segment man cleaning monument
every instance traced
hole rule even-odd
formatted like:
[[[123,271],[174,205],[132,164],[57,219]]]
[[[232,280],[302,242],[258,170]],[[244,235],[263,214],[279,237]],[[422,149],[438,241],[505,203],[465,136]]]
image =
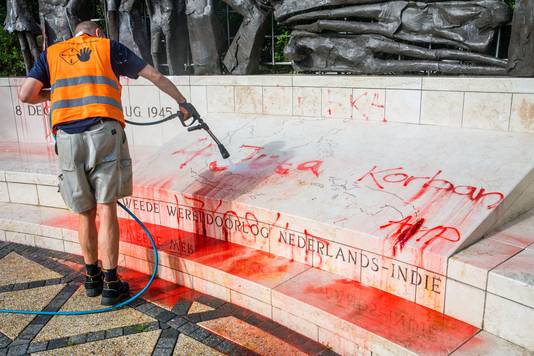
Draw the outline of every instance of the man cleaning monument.
[[[136,79],[141,76],[147,79],[177,102],[181,114],[185,119],[197,112],[171,81],[120,43],[106,38],[101,28],[93,22],[85,21],[76,26],[74,38],[54,44],[42,53],[19,90],[19,99],[25,103],[35,104],[50,100],[50,116],[52,129],[56,137],[59,163],[62,173],[59,178],[59,188],[66,205],[79,216],[78,236],[86,266],[86,276],[85,287],[87,296],[94,297],[102,295],[101,305],[115,305],[129,296],[128,282],[121,281],[117,273],[119,242],[119,233],[116,200],[132,194],[132,169],[127,140],[124,130],[125,122],[122,110],[120,76]],[[100,224],[98,233],[95,220],[98,212]],[[98,264],[99,256],[102,263],[102,270]]]

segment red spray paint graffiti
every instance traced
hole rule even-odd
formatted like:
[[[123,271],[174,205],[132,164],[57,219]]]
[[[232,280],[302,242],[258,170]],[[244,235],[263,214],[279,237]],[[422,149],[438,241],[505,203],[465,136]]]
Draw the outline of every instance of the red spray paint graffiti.
[[[357,179],[357,182],[362,182],[381,190],[386,190],[386,186],[393,186],[403,188],[407,188],[417,184],[421,184],[418,191],[412,197],[407,200],[407,203],[411,203],[421,198],[431,190],[440,190],[452,193],[454,195],[465,197],[474,203],[485,202],[487,209],[492,209],[498,206],[504,199],[504,194],[497,192],[487,192],[485,188],[472,186],[456,185],[448,180],[438,178],[443,173],[440,169],[432,176],[416,176],[403,172],[404,168],[402,167],[383,169],[379,169],[375,166],[366,173]]]

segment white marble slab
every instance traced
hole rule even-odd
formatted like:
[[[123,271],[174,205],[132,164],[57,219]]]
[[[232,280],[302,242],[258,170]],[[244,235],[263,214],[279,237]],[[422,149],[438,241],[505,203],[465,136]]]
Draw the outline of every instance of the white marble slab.
[[[511,356],[528,356],[533,354],[529,351],[510,342],[484,331],[482,331],[471,339],[451,355],[454,356],[504,356],[502,355]]]
[[[161,188],[167,192],[166,201],[174,203],[174,194],[187,194],[202,199],[202,209],[220,210],[216,213],[235,212],[243,219],[247,216],[249,224],[267,224],[276,227],[277,238],[270,237],[268,245],[271,251],[285,250],[300,260],[314,265],[325,263],[330,258],[350,264],[349,249],[361,250],[397,260],[432,271],[444,274],[447,258],[462,246],[478,239],[498,220],[497,207],[524,179],[534,166],[534,155],[530,147],[534,138],[523,134],[510,134],[416,126],[409,128],[390,123],[358,123],[332,119],[325,121],[293,120],[260,120],[221,119],[211,121],[210,125],[228,147],[233,156],[230,162],[223,161],[207,136],[202,133],[180,134],[154,157],[140,164],[136,169],[137,184],[152,188],[155,192],[143,198],[159,197]],[[239,237],[242,243],[264,249],[265,241]],[[342,248],[327,247],[321,240],[339,243]],[[283,235],[288,228],[296,234],[292,237]],[[299,239],[313,244],[304,249]],[[214,227],[213,233],[222,238],[223,233]],[[191,201],[186,199],[182,204],[191,206]],[[170,224],[175,224],[176,219],[168,219]]]
[[[448,273],[448,277],[481,289],[485,291],[487,284],[488,272],[522,250],[520,247],[515,246],[487,238],[454,255],[449,261]]]
[[[494,269],[489,273],[488,287],[488,291],[498,295],[512,300],[530,307],[534,309],[534,251],[527,249],[511,258]]]
[[[534,309],[498,296],[488,293],[487,296],[484,321],[484,329],[497,336],[527,349],[534,353],[534,338],[532,337],[534,328]]]

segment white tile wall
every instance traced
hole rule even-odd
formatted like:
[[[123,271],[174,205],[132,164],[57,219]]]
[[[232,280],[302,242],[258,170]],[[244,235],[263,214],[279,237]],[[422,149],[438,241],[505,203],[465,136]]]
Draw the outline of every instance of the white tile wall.
[[[510,115],[512,94],[490,93],[466,93],[465,98],[463,120],[463,127],[470,128],[494,130],[507,131],[509,127],[509,121]]]
[[[293,99],[291,87],[263,87],[263,113],[270,115],[281,115],[292,116],[292,111],[293,106],[292,99]]]
[[[14,115],[15,111],[12,102],[11,95],[11,91],[9,87],[5,86],[6,87],[0,87],[0,111],[2,114],[2,118],[0,121],[0,141],[11,141],[15,142],[18,140],[17,129]]]
[[[352,107],[351,102],[352,90],[343,88],[322,88],[322,116],[329,118],[352,118]]]
[[[396,122],[411,123],[415,124],[419,123],[421,100],[421,92],[414,90],[386,90],[386,121]]]
[[[235,86],[236,105],[235,112],[246,114],[261,114],[263,109],[263,92],[262,87],[256,86]]]
[[[462,92],[452,92],[430,91],[425,91],[422,95],[421,124],[427,124],[454,127],[461,127],[462,121],[464,93]]]
[[[317,117],[321,117],[321,107],[322,103],[321,98],[321,88],[301,87],[293,87],[293,115],[298,116]]]
[[[207,86],[207,104],[208,112],[213,113],[230,113],[235,112],[235,107],[234,86]]]
[[[534,132],[534,94],[513,94],[512,106],[512,110],[510,124],[511,131],[520,132]]]
[[[350,102],[352,107],[352,117],[358,120],[381,121],[385,121],[385,90],[377,89],[354,89]]]

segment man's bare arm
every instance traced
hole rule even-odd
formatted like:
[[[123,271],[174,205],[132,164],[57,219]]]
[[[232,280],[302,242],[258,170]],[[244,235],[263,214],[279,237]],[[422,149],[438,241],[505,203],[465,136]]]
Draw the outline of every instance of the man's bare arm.
[[[29,104],[36,104],[44,102],[50,100],[50,90],[43,90],[43,83],[35,78],[27,77],[18,91],[18,97],[21,102]]]

